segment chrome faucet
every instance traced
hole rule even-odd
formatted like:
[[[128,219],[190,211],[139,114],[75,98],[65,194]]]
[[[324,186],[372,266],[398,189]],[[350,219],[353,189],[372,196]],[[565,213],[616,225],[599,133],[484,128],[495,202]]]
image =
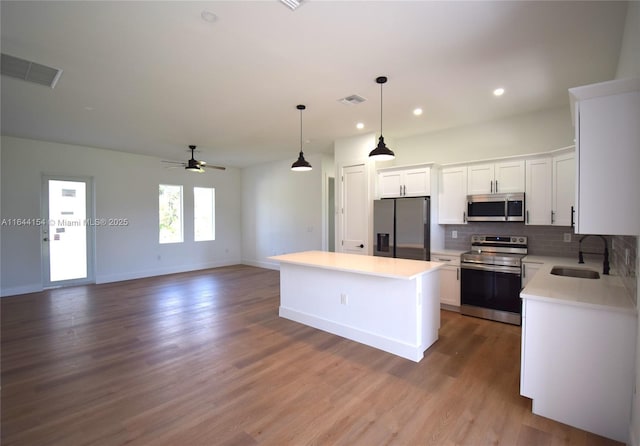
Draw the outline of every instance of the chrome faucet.
[[[609,255],[607,241],[605,237],[601,235],[596,235],[603,240],[604,244],[604,253],[600,253],[584,252],[587,254],[592,254],[603,255],[604,258],[603,263],[603,275],[609,275],[610,268],[609,261]],[[582,237],[579,241],[579,259],[578,263],[584,263],[583,252],[581,248],[581,244],[583,240],[593,235],[588,234]]]

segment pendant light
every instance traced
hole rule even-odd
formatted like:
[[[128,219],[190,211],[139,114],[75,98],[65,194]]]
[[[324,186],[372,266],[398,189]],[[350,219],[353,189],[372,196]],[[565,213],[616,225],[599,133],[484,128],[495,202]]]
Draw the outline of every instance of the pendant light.
[[[381,122],[380,127],[380,135],[378,144],[376,148],[369,153],[369,157],[377,161],[384,161],[391,160],[395,158],[395,153],[385,145],[384,138],[382,134],[382,85],[387,82],[387,77],[381,76],[376,78],[376,83],[380,84],[380,109],[381,107],[380,118]]]
[[[306,109],[306,105],[297,105],[296,107],[300,112],[300,150],[298,159],[292,164],[291,169],[293,171],[307,171],[312,170],[312,166],[304,158],[302,148],[303,144],[302,135],[302,111]]]

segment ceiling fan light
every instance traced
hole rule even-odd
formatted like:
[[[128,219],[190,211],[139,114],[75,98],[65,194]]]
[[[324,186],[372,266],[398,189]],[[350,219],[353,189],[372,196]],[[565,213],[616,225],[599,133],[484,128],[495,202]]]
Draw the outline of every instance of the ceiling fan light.
[[[199,173],[203,173],[204,171],[205,170],[198,166],[185,166],[185,170],[187,170],[191,172]]]
[[[384,141],[384,137],[382,135],[379,137],[379,141],[377,147],[370,152],[369,157],[377,161],[383,161],[394,160],[395,156],[394,152],[387,147]]]
[[[308,171],[312,170],[312,167],[309,162],[307,162],[304,158],[303,152],[301,151],[300,150],[299,157],[292,165],[291,168],[292,171]]]

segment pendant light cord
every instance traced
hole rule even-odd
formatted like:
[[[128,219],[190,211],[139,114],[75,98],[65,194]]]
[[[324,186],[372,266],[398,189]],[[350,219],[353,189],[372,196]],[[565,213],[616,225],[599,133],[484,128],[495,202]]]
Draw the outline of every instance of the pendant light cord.
[[[380,136],[382,136],[382,127],[383,119],[382,115],[383,111],[383,94],[382,90],[383,86],[383,83],[380,83],[380,90],[381,88],[380,95],[381,99],[380,100],[380,110],[381,108],[380,115],[381,120],[380,129]]]
[[[302,152],[303,144],[302,140],[303,136],[302,129],[302,108],[300,111],[300,152]]]

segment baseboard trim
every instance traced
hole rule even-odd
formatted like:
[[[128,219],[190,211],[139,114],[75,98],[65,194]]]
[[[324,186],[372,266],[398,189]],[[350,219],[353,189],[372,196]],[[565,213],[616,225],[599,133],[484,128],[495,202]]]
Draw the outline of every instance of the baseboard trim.
[[[424,356],[424,352],[420,345],[411,345],[400,341],[375,334],[350,326],[340,324],[317,316],[280,306],[278,316],[318,329],[364,344],[396,355],[415,362],[419,362]]]
[[[3,288],[0,292],[0,297],[7,297],[11,296],[18,295],[33,293],[43,291],[43,288],[41,284],[32,284],[30,285],[21,286],[15,287]]]

